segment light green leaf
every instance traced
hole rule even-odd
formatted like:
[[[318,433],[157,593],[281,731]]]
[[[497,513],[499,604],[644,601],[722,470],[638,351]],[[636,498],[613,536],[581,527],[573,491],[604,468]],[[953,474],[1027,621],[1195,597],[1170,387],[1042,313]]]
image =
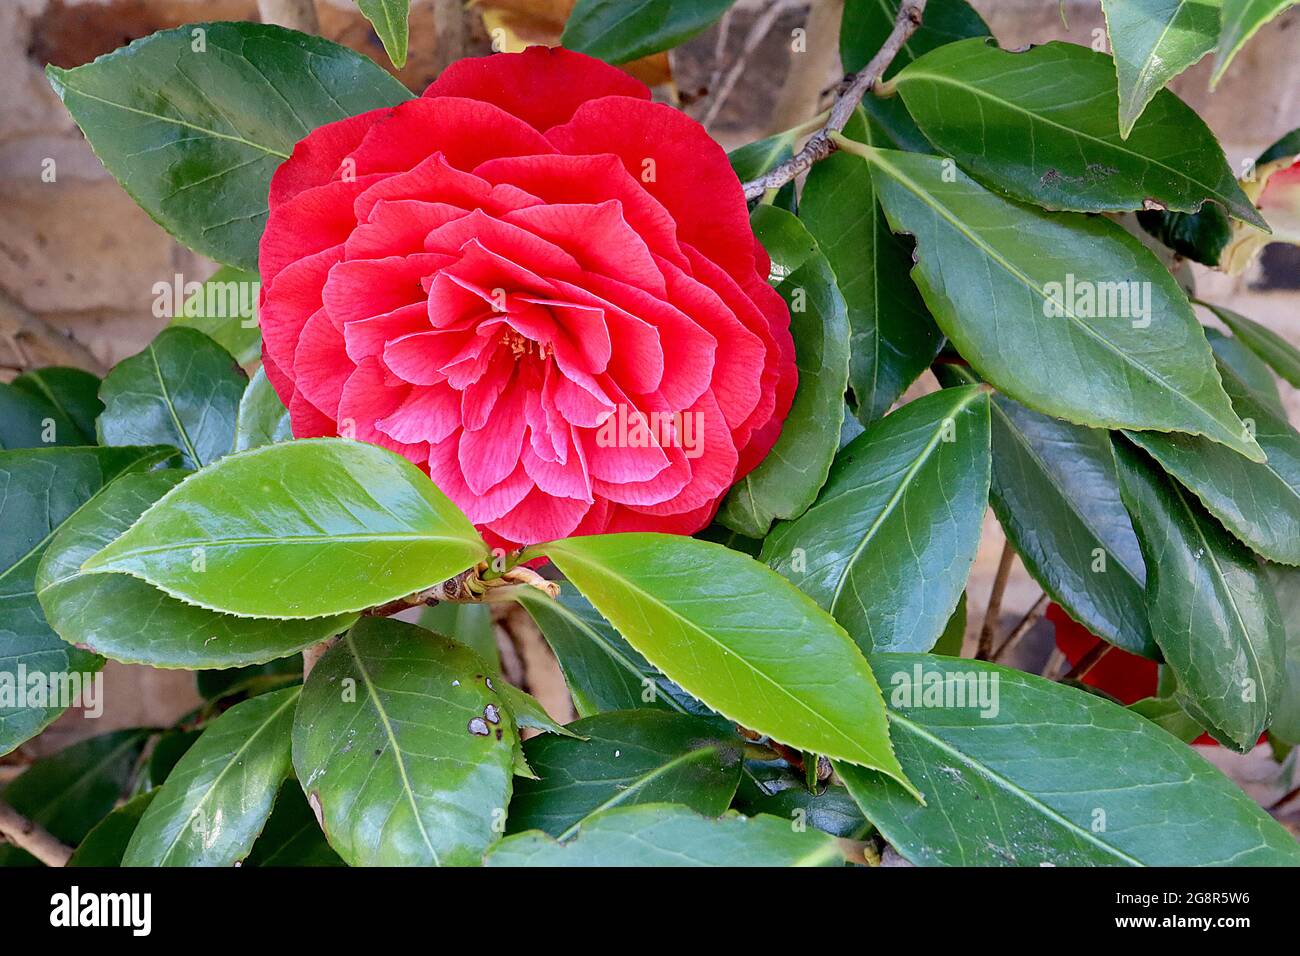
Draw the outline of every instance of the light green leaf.
[[[834,616],[863,650],[929,650],[943,631],[963,591],[978,546],[988,494],[990,462],[988,397],[978,386],[942,390],[909,403],[872,426],[840,452],[820,498],[800,519],[777,526],[765,541],[761,557]]]
[[[292,773],[290,754],[291,730],[301,688],[293,687],[266,694],[238,704],[207,725],[200,737],[178,762],[141,819],[129,843],[123,859],[123,866],[232,866],[245,859],[271,813],[280,786]]]
[[[877,201],[869,165],[862,157],[841,151],[818,163],[810,171],[801,197],[800,216],[830,262],[846,304],[852,337],[849,380],[856,402],[856,414],[864,425],[880,418],[932,361],[943,339],[907,273],[912,257],[905,242],[892,234]],[[877,127],[857,114],[846,129],[846,135],[861,142],[879,145],[887,141]]]
[[[623,63],[680,45],[719,18],[736,0],[577,0],[568,16],[561,39],[562,46],[614,63]]]
[[[685,690],[729,718],[795,748],[814,751],[897,774],[878,688],[864,657],[843,629],[806,597],[772,571],[747,556],[711,543],[673,535],[632,533],[574,538],[538,546],[635,648]]]
[[[186,602],[225,613],[258,617],[309,618],[344,613],[379,605],[444,581],[488,557],[488,549],[471,524],[425,475],[404,459],[376,446],[339,439],[317,439],[261,447],[231,455],[186,479],[149,508],[127,532],[82,565],[85,572],[131,574]]]
[[[394,66],[400,69],[406,64],[408,47],[409,28],[408,21],[410,0],[357,0],[357,5],[361,12],[372,24]]]
[[[1249,39],[1264,25],[1292,6],[1296,0],[1222,0],[1222,9],[1217,58],[1210,82],[1211,90],[1216,86],[1237,54]]]
[[[1120,132],[1126,138],[1149,103],[1172,79],[1197,62],[1214,48],[1218,36],[1220,0],[1102,0],[1118,81]]]
[[[103,659],[65,644],[47,624],[35,592],[37,568],[56,530],[102,487],[122,473],[147,468],[175,454],[171,449],[145,448],[50,448],[0,452],[0,552],[0,684],[12,691],[42,675],[48,681],[76,674],[84,681],[100,669]],[[52,705],[34,699],[18,698],[7,693],[0,700],[0,756],[9,752],[53,721],[67,707],[69,700]]]
[[[167,444],[180,449],[185,466],[193,468],[207,466],[231,450],[239,401],[249,381],[230,354],[208,337],[192,329],[167,328],[144,350],[118,364],[106,377],[99,393],[105,407],[96,424],[102,445]]]
[[[349,627],[355,615],[296,620],[249,618],[218,613],[187,604],[128,574],[82,573],[82,564],[128,529],[148,507],[187,476],[187,472],[171,469],[152,473],[124,475],[97,494],[58,530],[48,547],[37,571],[36,590],[50,625],[65,641],[115,660],[164,668],[220,668],[262,663],[293,654]]]
[[[1014,198],[1053,209],[1086,212],[1140,210],[1154,203],[1168,209],[1192,212],[1211,199],[1238,218],[1263,228],[1265,222],[1241,189],[1214,136],[1194,112],[1171,93],[1160,91],[1125,141],[1112,106],[1117,82],[1110,58],[1083,47],[1053,41],[1018,54],[1002,50],[979,38],[944,46],[915,62],[896,78],[899,93],[927,138],[984,184]]]
[[[727,722],[655,710],[636,710],[604,714],[574,722],[569,728],[584,739],[540,735],[524,743],[524,755],[540,779],[518,783],[510,809],[509,832],[539,829],[563,841],[573,836],[584,818],[612,807],[652,803],[679,803],[707,816],[717,817],[727,810],[741,777],[743,742]]]
[[[1263,325],[1225,308],[1203,302],[1197,303],[1205,306],[1231,330],[1234,336],[1261,358],[1280,376],[1292,385],[1300,389],[1300,351],[1280,335]]]
[[[451,638],[473,650],[496,675],[500,669],[500,656],[490,608],[487,604],[462,602],[443,602],[425,608],[421,613],[418,622],[420,626]]]
[[[258,245],[267,217],[269,179],[297,142],[318,126],[409,99],[410,93],[393,77],[363,56],[327,40],[270,25],[240,22],[192,24],[148,36],[77,69],[46,68],[50,83],[85,134],[97,156],[145,211],[182,243],[217,260],[247,270],[256,270]]]
[[[928,796],[924,808],[884,776],[839,764],[836,768],[865,813],[897,851],[916,865],[941,866],[1143,865],[1184,866],[1300,865],[1300,849],[1292,836],[1204,758],[1139,715],[1095,695],[994,664],[921,655],[890,654],[871,658],[890,691],[892,729],[904,768]],[[969,706],[982,681],[989,707]],[[958,687],[975,694],[956,707]]]
[[[549,734],[573,738],[580,736],[565,725],[560,724],[550,716],[540,702],[534,696],[501,679],[497,688],[512,716],[517,727],[539,730]]]
[[[849,331],[844,300],[836,286],[835,274],[800,221],[785,211],[760,204],[753,216],[755,232],[777,264],[782,256],[772,250],[801,238],[815,249],[776,287],[791,307],[791,331],[794,339],[799,373],[798,390],[777,442],[762,462],[731,489],[718,514],[718,522],[748,537],[759,538],[766,534],[774,520],[794,518],[806,511],[823,485],[838,446],[849,367]]]
[[[253,448],[290,441],[293,437],[289,413],[271,385],[264,368],[260,366],[249,382],[240,400],[235,424],[234,451],[243,451]]]
[[[1162,472],[1150,458],[1121,439],[1115,448],[1124,500],[1135,525],[1147,568],[1147,603],[1152,633],[1178,686],[1178,702],[1219,741],[1243,752],[1250,749],[1268,726],[1284,680],[1285,634],[1274,594],[1255,556],[1226,532],[1187,491]]]
[[[510,800],[516,732],[509,713],[478,658],[463,646],[418,627],[386,619],[365,618],[316,664],[305,686],[293,733],[293,761],[300,780],[332,846],[349,865],[474,865],[499,835],[497,828]]]
[[[184,300],[180,312],[172,318],[171,325],[192,328],[212,338],[242,366],[250,366],[261,358],[261,336],[257,311],[261,280],[256,273],[223,265],[195,293]],[[169,287],[161,296],[171,299],[176,293]]]
[[[746,818],[731,813],[716,820],[701,816],[690,809],[672,804],[644,804],[637,806],[612,808],[583,820],[572,837],[562,843],[539,831],[530,831],[506,838],[486,856],[485,865],[493,867],[650,867],[719,866],[726,867],[830,866],[844,863],[833,837],[814,830],[797,831],[788,820],[765,816]]]
[[[1259,461],[1265,457],[1235,414],[1219,382],[1211,352],[1181,288],[1140,241],[1106,218],[1049,213],[996,196],[935,157],[866,148],[881,201],[893,229],[916,235],[918,263],[911,274],[940,327],[965,359],[996,388],[1035,410],[1084,425],[1203,434]]]

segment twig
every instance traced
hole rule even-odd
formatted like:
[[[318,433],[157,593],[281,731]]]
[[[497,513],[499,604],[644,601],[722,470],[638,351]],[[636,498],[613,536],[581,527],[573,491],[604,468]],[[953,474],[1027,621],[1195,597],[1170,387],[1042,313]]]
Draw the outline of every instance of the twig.
[[[1080,681],[1090,672],[1114,646],[1099,640],[1097,644],[1084,655],[1060,680],[1065,681],[1071,680]]]
[[[996,662],[1003,658],[1006,652],[1026,633],[1035,625],[1042,616],[1048,603],[1048,596],[1044,592],[1010,632],[1007,637],[992,655],[990,660]]]
[[[1004,545],[990,593],[985,614],[979,635],[975,659],[980,660],[989,660],[991,656],[1003,598],[1011,569],[1015,558],[1015,553],[1008,540]]]
[[[792,0],[780,0],[770,5],[755,21],[746,37],[740,54],[727,73],[720,86],[714,91],[709,107],[699,122],[707,128],[713,124],[747,65],[748,59],[760,45],[780,15],[793,5]]]
[[[331,649],[338,640],[338,637],[332,637],[317,644],[304,649],[302,653],[303,657],[303,677],[305,681],[315,666],[327,651]]]
[[[258,9],[262,23],[276,25],[310,34],[319,34],[319,25],[314,0],[258,0]]]
[[[884,44],[863,70],[852,76],[844,90],[834,100],[827,123],[793,156],[758,178],[743,185],[746,199],[756,199],[770,189],[780,188],[836,149],[830,134],[842,131],[865,95],[879,81],[903,45],[921,23],[927,0],[902,0],[893,29]]]
[[[25,817],[6,803],[0,802],[0,835],[12,844],[24,850],[46,865],[53,867],[61,867],[66,865],[72,854],[73,850],[57,839],[39,824]]]
[[[435,68],[438,73],[448,65],[464,56],[468,37],[465,19],[465,5],[463,0],[434,0],[435,47]]]

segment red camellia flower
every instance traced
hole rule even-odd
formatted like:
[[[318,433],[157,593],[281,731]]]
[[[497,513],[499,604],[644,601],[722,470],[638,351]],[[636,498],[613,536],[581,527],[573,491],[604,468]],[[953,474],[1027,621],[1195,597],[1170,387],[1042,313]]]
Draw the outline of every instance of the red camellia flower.
[[[645,86],[613,67],[571,51],[537,48],[453,63],[420,98],[318,128],[298,144],[270,183],[270,215],[260,246],[264,364],[300,438],[338,434],[382,445],[414,461],[484,531],[503,544],[529,543],[575,534],[638,529],[690,534],[709,522],[726,490],[771,450],[794,396],[796,372],[786,304],[767,282],[769,259],[752,234],[742,190],[722,150],[697,123],[670,107],[651,103]]]

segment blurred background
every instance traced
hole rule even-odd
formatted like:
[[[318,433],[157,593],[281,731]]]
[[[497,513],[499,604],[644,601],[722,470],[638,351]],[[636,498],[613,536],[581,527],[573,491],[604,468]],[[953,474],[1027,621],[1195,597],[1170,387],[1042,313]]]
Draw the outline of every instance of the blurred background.
[[[139,208],[101,166],[42,76],[46,64],[72,68],[157,30],[201,20],[259,20],[259,0],[4,0],[0,5],[0,173],[0,382],[27,368],[55,364],[81,366],[97,373],[143,348],[168,320],[153,315],[154,283],[206,279],[217,265],[179,246]],[[729,149],[804,122],[821,108],[842,76],[838,53],[838,27],[843,0],[739,0],[721,21],[676,50],[629,64],[629,69],[654,88],[656,97],[683,107]],[[1274,21],[1245,46],[1212,96],[1207,89],[1212,57],[1187,71],[1170,85],[1214,130],[1235,170],[1300,123],[1300,11],[1298,7]],[[532,43],[555,44],[574,0],[411,0],[409,61],[397,76],[418,93],[453,59],[490,53],[494,36],[510,50]],[[117,726],[168,725],[198,704],[193,675],[108,663],[106,716],[92,723],[71,711],[42,736],[0,761],[0,784],[35,756]],[[1272,244],[1244,275],[1232,277],[1194,265],[1198,295],[1261,322],[1300,346],[1300,247]],[[1090,45],[1105,27],[1098,1],[1094,0],[971,0],[1005,49],[1056,39]],[[507,676],[535,693],[558,720],[574,717],[557,668],[531,622],[522,614],[497,623]],[[351,0],[309,0],[321,35],[359,50],[391,69],[380,43]],[[1202,748],[1266,806],[1295,786],[1262,749],[1244,757]],[[968,593],[967,651],[980,627],[1005,540],[991,514]],[[1042,591],[1014,561],[997,616],[1004,634],[1032,607]],[[1053,626],[1042,620],[1020,642],[1012,663],[1035,671],[1052,664]],[[1300,391],[1280,383],[1292,421],[1300,426]],[[806,31],[806,50],[791,49],[795,29]],[[57,181],[44,182],[40,173],[54,159]],[[928,372],[912,394],[936,387]],[[264,9],[284,0],[262,0]]]

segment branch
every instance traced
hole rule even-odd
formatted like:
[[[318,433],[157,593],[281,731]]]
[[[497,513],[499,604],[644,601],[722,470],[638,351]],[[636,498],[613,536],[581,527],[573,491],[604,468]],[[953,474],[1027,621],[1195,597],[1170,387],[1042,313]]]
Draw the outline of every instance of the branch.
[[[828,120],[793,157],[781,163],[762,176],[743,185],[746,199],[758,198],[770,189],[780,188],[818,161],[831,154],[837,147],[830,135],[842,131],[865,95],[879,82],[902,46],[921,23],[927,0],[902,0],[893,29],[884,44],[863,70],[852,76],[844,90],[838,94],[831,108]]]
[[[23,816],[6,803],[0,802],[0,835],[14,845],[24,850],[46,865],[53,867],[61,867],[66,865],[73,851],[37,823]]]
[[[975,660],[989,660],[993,649],[995,635],[997,630],[1002,601],[1015,556],[1009,540],[1004,542],[995,578],[992,585],[981,630],[979,634]]]

